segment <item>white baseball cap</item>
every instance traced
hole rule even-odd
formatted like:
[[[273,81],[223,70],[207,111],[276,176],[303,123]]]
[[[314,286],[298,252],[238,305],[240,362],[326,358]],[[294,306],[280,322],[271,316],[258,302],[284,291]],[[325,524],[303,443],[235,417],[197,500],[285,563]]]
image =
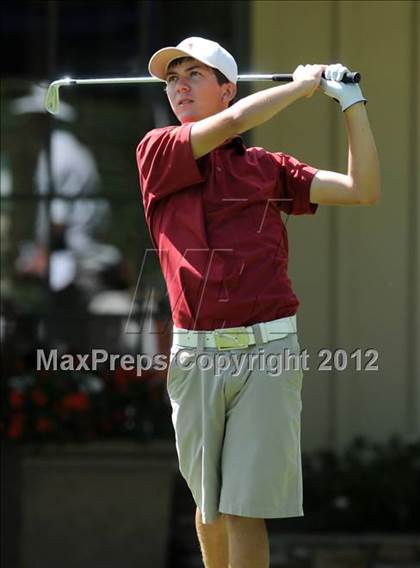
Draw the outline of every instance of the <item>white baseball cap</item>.
[[[161,80],[165,80],[168,66],[174,59],[181,57],[189,56],[194,58],[209,66],[217,69],[226,76],[229,81],[236,83],[238,74],[237,63],[231,54],[218,43],[210,40],[199,37],[190,37],[180,42],[176,47],[166,47],[159,50],[151,57],[148,67],[151,75]]]

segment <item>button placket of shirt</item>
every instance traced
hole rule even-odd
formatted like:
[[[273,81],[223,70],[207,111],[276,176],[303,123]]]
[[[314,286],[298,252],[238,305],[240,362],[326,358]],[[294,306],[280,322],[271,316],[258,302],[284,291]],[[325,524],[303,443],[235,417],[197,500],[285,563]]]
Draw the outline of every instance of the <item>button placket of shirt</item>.
[[[221,165],[222,162],[221,161],[218,150],[217,152],[216,150],[215,160],[216,178],[220,178],[223,171],[223,167]],[[222,194],[220,194],[219,198],[223,203],[223,198]]]
[[[220,159],[218,153],[216,153],[215,160],[216,166],[216,170],[218,173],[222,172],[222,167],[220,165],[221,160]]]

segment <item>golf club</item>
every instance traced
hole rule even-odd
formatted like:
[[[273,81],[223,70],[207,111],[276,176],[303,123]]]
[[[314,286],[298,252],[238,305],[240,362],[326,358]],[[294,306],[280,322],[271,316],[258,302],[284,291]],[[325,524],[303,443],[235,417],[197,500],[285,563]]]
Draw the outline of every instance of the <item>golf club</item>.
[[[49,86],[45,98],[45,107],[48,112],[56,115],[59,111],[59,90],[61,86],[84,85],[113,84],[148,83],[163,83],[165,82],[154,77],[138,77],[116,78],[80,79],[75,79],[69,77],[53,81]],[[293,74],[246,74],[244,75],[239,75],[237,81],[242,82],[266,81],[283,82],[289,82],[293,80]],[[356,72],[348,72],[343,76],[342,83],[359,83],[361,79],[360,73]]]

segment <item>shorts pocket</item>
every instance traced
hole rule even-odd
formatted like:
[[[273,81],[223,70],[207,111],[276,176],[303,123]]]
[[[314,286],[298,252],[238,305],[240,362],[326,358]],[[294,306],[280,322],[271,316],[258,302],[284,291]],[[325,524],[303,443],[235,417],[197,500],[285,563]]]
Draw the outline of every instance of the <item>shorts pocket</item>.
[[[300,346],[296,333],[294,334],[290,334],[290,345],[288,354],[289,356],[287,378],[287,385],[292,389],[300,393],[302,388],[303,380],[302,362]],[[287,363],[287,356],[286,361]]]
[[[195,356],[194,352],[182,346],[176,345],[171,347],[170,355],[170,359],[167,376],[167,391],[171,399],[175,400],[180,397],[182,388],[182,386],[187,378],[192,372]]]
[[[300,355],[300,346],[297,338],[297,334],[293,333],[286,336],[280,340],[275,341],[271,343],[269,348],[266,349],[266,358],[272,357],[276,364],[276,378],[281,381],[285,388],[294,391],[299,394],[302,388],[303,379],[302,366],[302,359]]]

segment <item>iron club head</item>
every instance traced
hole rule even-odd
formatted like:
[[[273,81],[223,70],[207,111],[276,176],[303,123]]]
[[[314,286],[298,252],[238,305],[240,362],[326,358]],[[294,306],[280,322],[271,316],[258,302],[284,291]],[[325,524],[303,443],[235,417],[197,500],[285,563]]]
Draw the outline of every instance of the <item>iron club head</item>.
[[[47,111],[54,115],[58,114],[59,110],[59,88],[63,85],[68,85],[72,83],[72,78],[63,78],[55,81],[50,84],[46,93],[45,98],[44,104]]]

